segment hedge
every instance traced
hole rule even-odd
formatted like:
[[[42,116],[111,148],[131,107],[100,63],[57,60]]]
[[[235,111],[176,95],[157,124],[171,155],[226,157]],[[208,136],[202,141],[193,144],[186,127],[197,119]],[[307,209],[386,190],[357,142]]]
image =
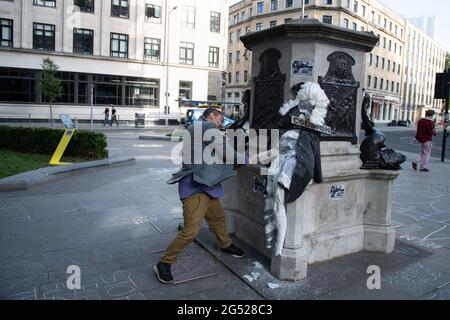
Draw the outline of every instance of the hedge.
[[[0,126],[0,149],[4,149],[12,151],[27,153],[52,155],[56,149],[65,131],[61,129],[35,128]],[[77,130],[71,140],[64,154],[66,156],[71,156],[86,159],[102,159],[107,157],[107,152],[105,148],[107,147],[106,136],[101,133],[86,131],[79,131]]]

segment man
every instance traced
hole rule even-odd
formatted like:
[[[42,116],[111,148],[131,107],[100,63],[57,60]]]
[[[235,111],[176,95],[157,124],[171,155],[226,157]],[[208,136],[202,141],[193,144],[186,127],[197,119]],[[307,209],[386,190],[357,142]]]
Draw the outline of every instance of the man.
[[[117,112],[114,106],[112,106],[111,115],[111,119],[110,126],[111,126],[115,123],[116,123],[118,127],[119,125],[117,119]]]
[[[236,158],[239,163],[247,163],[243,155],[233,152],[224,152],[223,146],[229,147],[221,138],[220,144],[215,138],[212,142],[204,141],[205,131],[214,136],[226,138],[220,132],[224,118],[222,113],[216,109],[210,108],[205,111],[203,115],[186,130],[183,148],[183,168],[168,181],[169,184],[179,183],[179,195],[183,205],[184,222],[181,230],[153,269],[160,282],[168,284],[173,282],[171,271],[171,265],[175,263],[179,254],[194,240],[200,229],[204,217],[209,226],[215,234],[221,251],[238,258],[246,256],[244,252],[233,244],[228,234],[225,222],[225,214],[219,199],[225,193],[220,183],[235,175],[232,165],[224,164],[206,164],[205,159],[201,158],[198,164],[195,160],[199,154],[203,155],[204,150],[211,147],[211,143],[218,144],[218,148],[214,149],[217,157],[222,158],[226,157],[226,163],[235,163]]]
[[[109,112],[110,114],[109,106],[106,106],[104,112],[101,114],[104,114],[104,122],[103,126],[107,126],[106,125],[109,121]]]
[[[423,172],[429,172],[428,165],[431,153],[433,136],[436,136],[436,132],[434,129],[434,123],[433,118],[436,113],[432,110],[427,110],[424,118],[420,119],[417,126],[417,130],[416,139],[421,145],[421,151],[419,155],[420,171]],[[413,160],[412,165],[413,169],[417,171],[417,161]]]

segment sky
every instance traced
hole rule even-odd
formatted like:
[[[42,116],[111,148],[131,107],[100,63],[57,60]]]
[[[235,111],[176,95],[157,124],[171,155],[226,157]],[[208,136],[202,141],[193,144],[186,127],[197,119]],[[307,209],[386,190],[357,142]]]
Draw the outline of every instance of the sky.
[[[398,14],[403,17],[412,17],[431,16],[435,15],[437,20],[436,33],[436,40],[450,52],[450,0],[430,0],[426,1],[420,0],[378,0]],[[233,5],[241,0],[228,0],[229,4]]]

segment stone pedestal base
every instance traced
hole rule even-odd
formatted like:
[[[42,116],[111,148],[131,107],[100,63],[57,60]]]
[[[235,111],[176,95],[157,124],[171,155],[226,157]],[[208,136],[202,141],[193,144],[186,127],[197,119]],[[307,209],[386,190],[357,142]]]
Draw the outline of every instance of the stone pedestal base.
[[[395,232],[391,225],[392,188],[393,182],[398,176],[398,172],[378,170],[369,171],[357,169],[361,164],[357,147],[349,144],[336,142],[332,143],[324,142],[322,146],[322,164],[324,176],[324,184],[311,184],[297,201],[286,206],[286,210],[288,225],[282,255],[277,257],[272,256],[272,250],[264,247],[264,197],[253,192],[253,182],[255,177],[261,179],[259,168],[249,167],[238,170],[237,176],[224,183],[226,195],[222,202],[226,212],[228,221],[234,234],[272,261],[271,272],[280,280],[298,281],[307,276],[307,265],[362,251],[389,253],[394,250]],[[341,197],[333,197],[331,192],[337,185],[346,190]]]
[[[307,252],[306,248],[299,248],[297,249],[283,249],[282,256],[278,256],[272,255],[271,266],[271,272],[274,276],[280,280],[295,281],[299,281],[307,277],[307,269],[308,261]]]

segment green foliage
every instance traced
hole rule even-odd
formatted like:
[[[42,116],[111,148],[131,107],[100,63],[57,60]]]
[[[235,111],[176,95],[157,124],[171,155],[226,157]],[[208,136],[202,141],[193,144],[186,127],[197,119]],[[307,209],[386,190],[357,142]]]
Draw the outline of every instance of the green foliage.
[[[0,149],[15,151],[26,153],[52,155],[56,149],[65,131],[61,129],[31,128],[0,126]],[[86,131],[79,131],[77,130],[71,140],[63,156],[72,156],[91,160],[107,158],[107,152],[105,149],[107,146],[106,136],[101,133]]]
[[[446,70],[449,70],[450,68],[450,53],[447,53],[446,56]]]
[[[42,73],[42,77],[40,83],[41,89],[44,95],[48,100],[50,104],[54,103],[57,99],[61,97],[63,93],[63,89],[62,85],[61,80],[57,77],[59,68],[50,58],[43,59],[42,69],[43,69]]]

